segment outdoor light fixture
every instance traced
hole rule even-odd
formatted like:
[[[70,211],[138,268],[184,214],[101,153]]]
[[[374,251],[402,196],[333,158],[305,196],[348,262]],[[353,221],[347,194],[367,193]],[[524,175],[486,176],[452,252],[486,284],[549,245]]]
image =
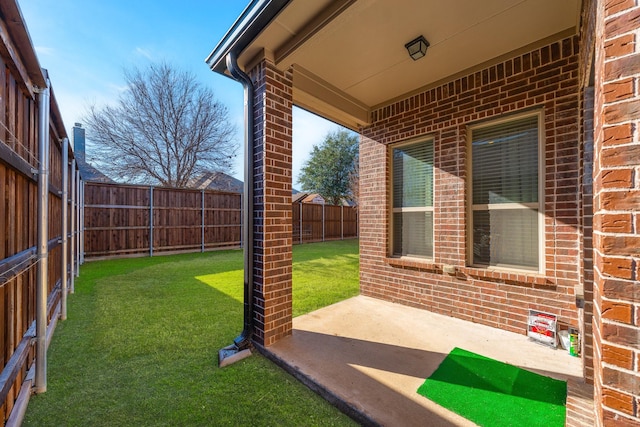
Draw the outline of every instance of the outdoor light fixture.
[[[417,60],[425,56],[427,48],[429,47],[429,44],[425,38],[422,35],[417,38],[411,41],[404,46],[413,60]]]

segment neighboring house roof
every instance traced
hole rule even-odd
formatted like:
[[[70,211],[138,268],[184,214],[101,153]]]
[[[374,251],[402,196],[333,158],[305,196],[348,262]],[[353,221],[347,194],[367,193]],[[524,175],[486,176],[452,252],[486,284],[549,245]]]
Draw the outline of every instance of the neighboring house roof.
[[[93,166],[85,161],[83,157],[79,156],[76,160],[79,171],[82,178],[85,182],[113,183],[116,182],[110,178]]]
[[[322,204],[326,204],[326,201],[323,196],[317,193],[309,193],[300,192],[292,195],[292,203],[305,203]],[[339,205],[351,207],[356,206],[355,202],[343,198]]]
[[[215,171],[217,172],[207,172],[191,180],[186,187],[190,188],[214,190],[243,193],[244,189],[244,182],[223,172]],[[298,200],[294,198],[299,194],[304,195],[309,193],[300,193],[297,189],[292,189],[292,193],[294,202]]]
[[[201,189],[224,191],[240,193],[243,193],[244,187],[243,181],[237,179],[223,172],[215,171],[217,172],[208,172],[203,174],[198,177],[191,180],[187,186],[190,188]]]
[[[302,203],[304,199],[308,196],[308,193],[300,192],[296,193],[293,193],[292,196],[292,203]]]
[[[317,193],[311,193],[313,194],[308,194],[302,201],[302,203],[326,204],[324,197]]]

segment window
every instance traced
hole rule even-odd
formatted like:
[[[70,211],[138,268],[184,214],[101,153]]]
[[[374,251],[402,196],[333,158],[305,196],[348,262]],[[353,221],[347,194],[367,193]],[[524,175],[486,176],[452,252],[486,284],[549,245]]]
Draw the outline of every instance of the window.
[[[471,237],[470,258],[473,265],[481,266],[506,267],[538,271],[541,267],[539,242],[541,242],[541,201],[539,179],[539,139],[541,133],[539,129],[539,113],[471,128],[471,214],[470,221]]]
[[[392,255],[397,256],[405,256],[429,258],[433,257],[433,140],[393,147],[392,152],[392,197],[393,201],[392,216]]]

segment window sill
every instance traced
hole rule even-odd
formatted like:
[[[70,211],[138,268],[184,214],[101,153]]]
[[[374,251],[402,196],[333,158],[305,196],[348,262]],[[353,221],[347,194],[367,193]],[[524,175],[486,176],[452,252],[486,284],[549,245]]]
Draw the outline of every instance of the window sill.
[[[407,257],[386,257],[385,262],[391,266],[396,267],[419,270],[434,272],[442,272],[441,268],[434,263],[432,259],[415,258]]]
[[[458,271],[467,276],[477,279],[514,285],[525,285],[549,289],[557,287],[551,280],[544,275],[538,273],[519,270],[495,269],[476,267],[459,267]]]
[[[400,268],[446,275],[453,278],[464,280],[469,278],[473,279],[518,286],[524,286],[552,290],[556,288],[556,284],[551,280],[542,274],[531,272],[511,270],[500,270],[477,267],[462,267],[456,266],[454,272],[448,273],[443,270],[443,265],[436,264],[432,259],[425,259],[405,257],[400,258],[392,257],[386,257],[385,261],[389,266]]]

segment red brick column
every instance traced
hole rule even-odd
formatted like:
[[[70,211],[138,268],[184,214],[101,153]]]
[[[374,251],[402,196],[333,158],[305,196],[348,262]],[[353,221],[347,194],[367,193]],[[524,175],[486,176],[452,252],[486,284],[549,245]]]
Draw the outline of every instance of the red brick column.
[[[640,426],[640,139],[640,40],[635,40],[640,23],[640,8],[635,0],[617,0],[613,1],[598,1],[596,53],[594,176],[594,221],[593,225],[594,261],[594,331],[596,420],[599,425],[612,426]]]
[[[258,344],[265,346],[271,345],[283,337],[291,334],[292,324],[292,209],[291,205],[292,175],[292,83],[290,74],[280,72],[267,60],[263,60],[250,73],[255,88],[254,101],[254,116],[255,120],[254,137],[255,166],[254,173],[254,204],[256,217],[254,223],[254,341]]]

